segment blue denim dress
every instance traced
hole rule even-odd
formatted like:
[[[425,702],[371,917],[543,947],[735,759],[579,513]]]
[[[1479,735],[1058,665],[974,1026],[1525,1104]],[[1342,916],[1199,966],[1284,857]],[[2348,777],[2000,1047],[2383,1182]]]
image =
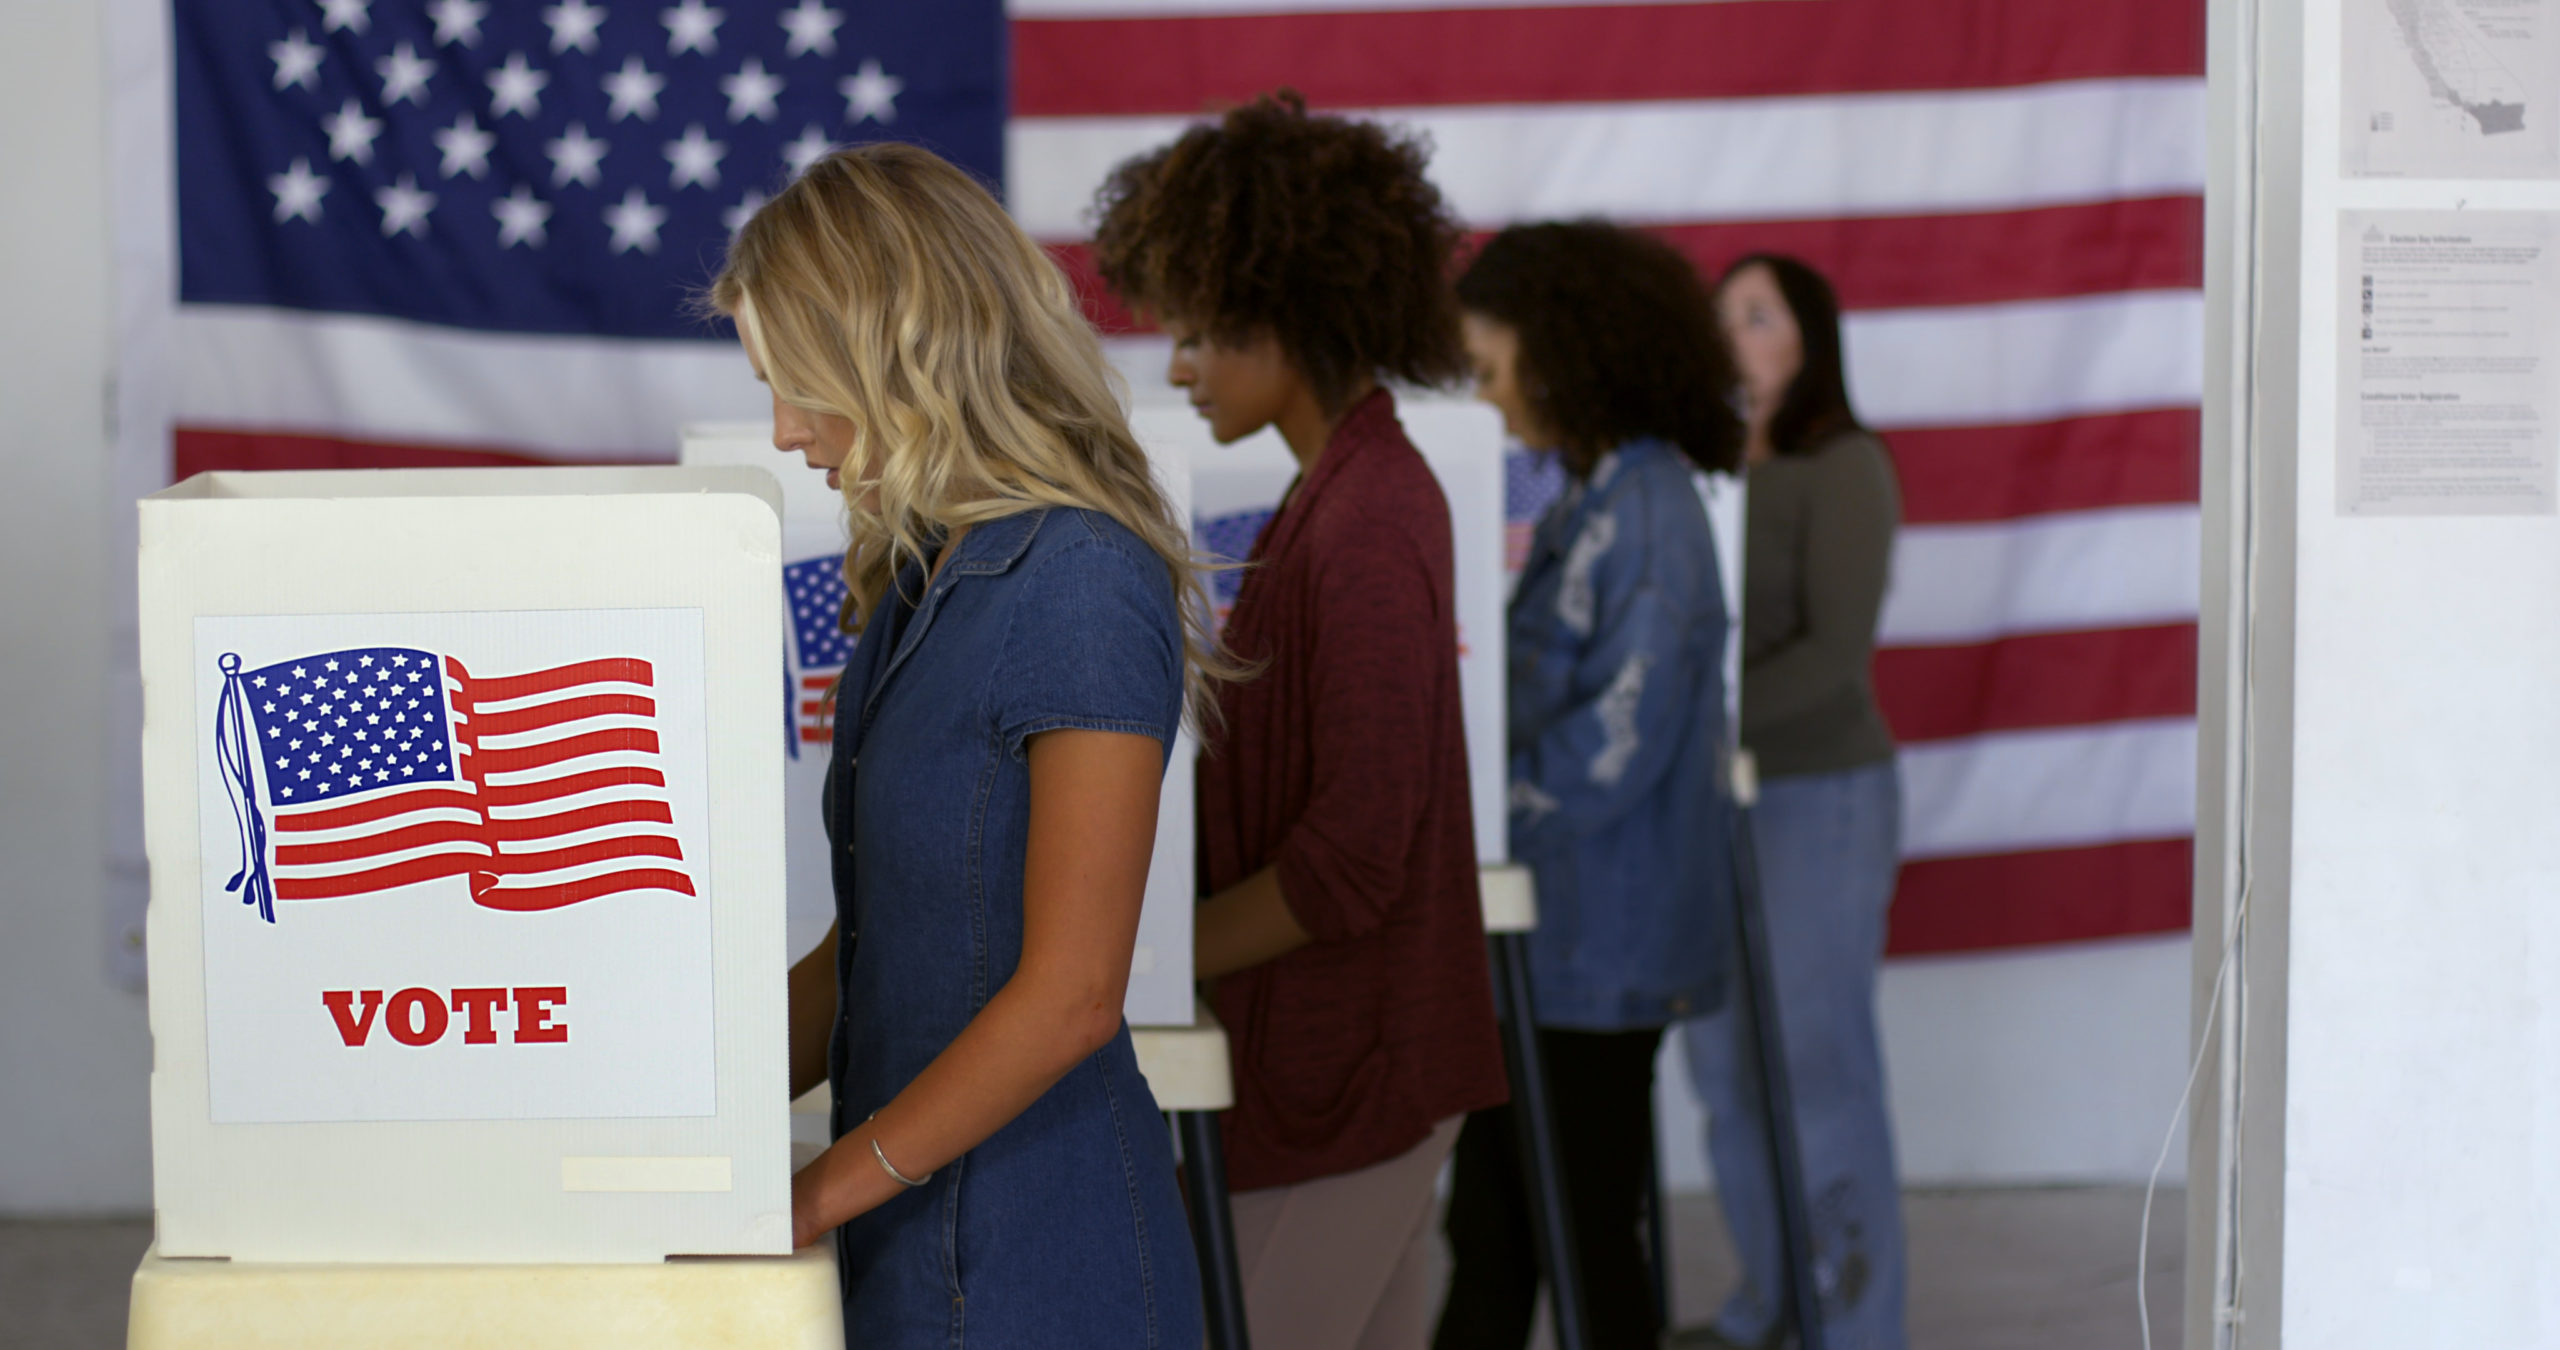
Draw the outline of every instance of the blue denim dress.
[[[1171,746],[1181,714],[1183,653],[1174,589],[1163,562],[1128,529],[1097,513],[1052,508],[973,527],[928,589],[913,569],[861,634],[839,692],[827,810],[839,917],[839,1017],[829,1052],[837,1137],[905,1089],[1010,978],[1021,959],[1029,790],[1025,742],[1042,731],[1077,728],[1145,734]],[[868,1350],[932,1346],[1181,1347],[1202,1344],[1201,1291],[1167,1134],[1125,1028],[990,1139],[837,1233],[849,1345]]]

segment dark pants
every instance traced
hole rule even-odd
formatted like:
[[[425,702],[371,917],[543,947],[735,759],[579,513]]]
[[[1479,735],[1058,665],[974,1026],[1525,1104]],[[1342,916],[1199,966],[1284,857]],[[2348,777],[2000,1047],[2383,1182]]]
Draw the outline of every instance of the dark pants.
[[[1647,1260],[1638,1232],[1650,1182],[1653,1141],[1653,1075],[1662,1029],[1602,1034],[1542,1029],[1538,1034],[1551,1096],[1564,1185],[1573,1219],[1592,1350],[1654,1350],[1659,1335]],[[1446,1228],[1454,1269],[1434,1344],[1435,1350],[1520,1350],[1528,1342],[1541,1281],[1518,1133],[1508,1106],[1470,1114],[1457,1144]]]

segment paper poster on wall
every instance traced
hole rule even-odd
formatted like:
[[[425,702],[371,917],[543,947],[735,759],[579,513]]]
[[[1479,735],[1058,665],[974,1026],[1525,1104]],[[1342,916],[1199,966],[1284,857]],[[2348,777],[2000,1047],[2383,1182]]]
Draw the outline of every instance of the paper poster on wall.
[[[2560,345],[2560,275],[2553,251],[2554,217],[2546,212],[2343,212],[2340,247],[2337,491],[2339,513],[2353,515],[2551,515],[2555,509],[2554,391],[2549,360]]]
[[[202,854],[204,1009],[211,1119],[217,1123],[709,1116],[716,1110],[702,613],[690,608],[548,612],[202,617],[193,628]]]
[[[2554,20],[2554,0],[2347,0],[2343,13],[2341,170],[2351,176],[2444,177],[2560,177],[2560,20]]]

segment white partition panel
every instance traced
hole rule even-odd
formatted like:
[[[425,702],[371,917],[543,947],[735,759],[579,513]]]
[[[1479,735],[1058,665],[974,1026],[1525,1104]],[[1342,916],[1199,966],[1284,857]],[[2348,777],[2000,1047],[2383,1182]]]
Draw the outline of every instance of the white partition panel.
[[[202,474],[141,504],[141,630],[158,1251],[250,1261],[623,1262],[692,1253],[782,1254],[790,1250],[780,778],[770,727],[782,712],[766,654],[778,644],[779,494],[756,474],[666,468]]]

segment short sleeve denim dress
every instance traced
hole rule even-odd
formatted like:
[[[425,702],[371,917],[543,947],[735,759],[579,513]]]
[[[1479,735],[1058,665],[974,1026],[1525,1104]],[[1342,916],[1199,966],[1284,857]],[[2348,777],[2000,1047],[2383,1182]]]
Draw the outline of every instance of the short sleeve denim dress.
[[[913,570],[859,638],[839,693],[827,809],[839,918],[839,1013],[829,1056],[837,1136],[902,1091],[1011,977],[1021,957],[1029,790],[1026,741],[1042,731],[1075,728],[1144,734],[1171,746],[1182,710],[1182,642],[1174,589],[1163,562],[1134,534],[1100,513],[1048,508],[971,528],[928,588]],[[849,1345],[865,1350],[923,1347],[1177,1347],[1194,1350],[1203,1342],[1200,1288],[1166,1130],[1124,1027],[1012,1122],[929,1180],[837,1230]]]

